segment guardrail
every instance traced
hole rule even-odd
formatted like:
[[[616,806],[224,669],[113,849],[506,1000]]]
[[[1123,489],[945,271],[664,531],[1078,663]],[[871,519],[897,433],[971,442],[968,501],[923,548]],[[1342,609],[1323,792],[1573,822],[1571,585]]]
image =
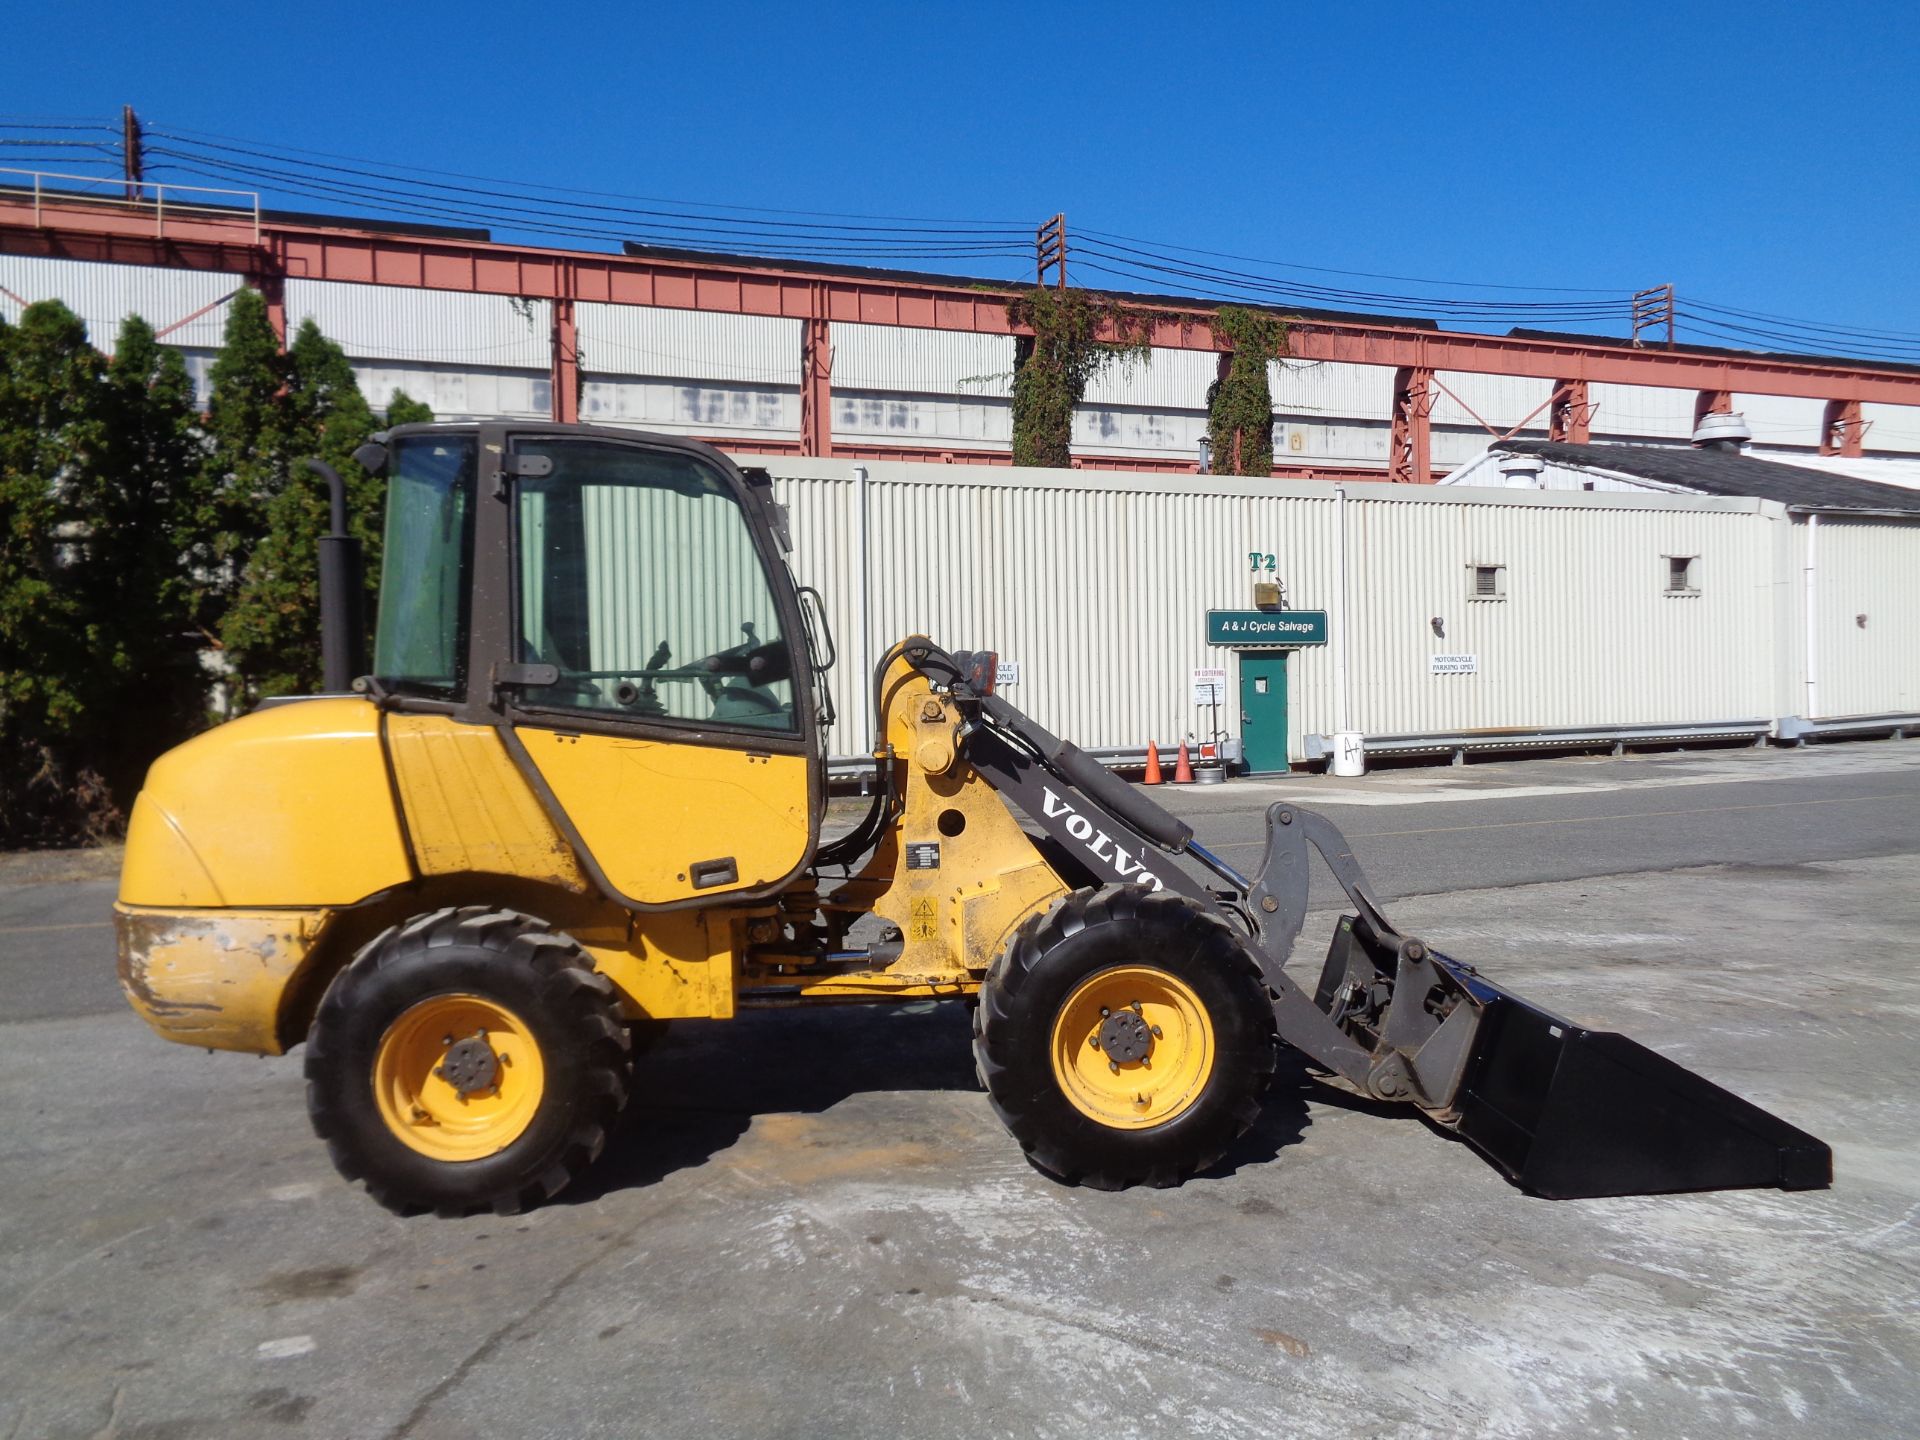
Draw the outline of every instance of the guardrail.
[[[1808,739],[1822,736],[1877,735],[1883,734],[1895,739],[1906,738],[1910,735],[1920,736],[1920,713],[1884,713],[1876,715],[1811,720],[1796,716],[1783,718],[1778,724],[1777,739],[1797,745],[1804,744]]]
[[[262,218],[259,192],[160,183],[0,167],[0,187],[14,184],[4,177],[21,177],[16,189],[31,193],[35,225],[42,224],[42,212],[46,206],[79,204],[154,214],[156,236],[164,238],[168,216],[250,220],[254,244],[260,243]],[[187,196],[229,196],[245,204],[196,202]],[[69,188],[75,184],[110,189],[118,193],[107,194]],[[68,182],[53,187],[45,182]]]
[[[1775,733],[1775,721],[1759,719],[1724,722],[1660,725],[1635,725],[1390,735],[1367,735],[1362,738],[1366,756],[1451,754],[1455,765],[1463,764],[1467,753],[1609,747],[1617,754],[1632,746],[1746,739],[1760,745]],[[1330,761],[1335,753],[1331,736],[1310,733],[1303,738],[1308,761]]]

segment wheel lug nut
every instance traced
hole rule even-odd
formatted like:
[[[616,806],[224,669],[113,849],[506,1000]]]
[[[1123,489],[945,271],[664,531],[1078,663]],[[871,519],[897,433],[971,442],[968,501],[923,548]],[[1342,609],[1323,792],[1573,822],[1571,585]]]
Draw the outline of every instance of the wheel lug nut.
[[[1162,1038],[1163,1034],[1161,1027],[1154,1025],[1150,1027],[1150,1032],[1154,1038]]]
[[[1143,1006],[1137,999],[1132,1001],[1130,1007],[1134,1010],[1136,1014],[1143,1015]]]
[[[1110,1073],[1119,1074],[1120,1067],[1117,1061],[1110,1059],[1109,1064]]]
[[[1090,1048],[1099,1048],[1099,1039],[1097,1034],[1089,1036],[1088,1044]]]
[[[1109,1017],[1111,1013],[1108,1007],[1100,1007],[1100,1014],[1103,1019]]]

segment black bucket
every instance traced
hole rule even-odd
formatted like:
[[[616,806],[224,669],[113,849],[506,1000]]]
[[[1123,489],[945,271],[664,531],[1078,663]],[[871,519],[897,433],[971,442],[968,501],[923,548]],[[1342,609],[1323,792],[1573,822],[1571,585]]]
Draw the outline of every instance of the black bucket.
[[[1587,1030],[1539,1008],[1451,962],[1445,962],[1484,1005],[1485,1012],[1455,1105],[1458,1130],[1522,1188],[1547,1198],[1566,1199],[1742,1188],[1819,1189],[1831,1185],[1833,1156],[1827,1144],[1618,1033]]]

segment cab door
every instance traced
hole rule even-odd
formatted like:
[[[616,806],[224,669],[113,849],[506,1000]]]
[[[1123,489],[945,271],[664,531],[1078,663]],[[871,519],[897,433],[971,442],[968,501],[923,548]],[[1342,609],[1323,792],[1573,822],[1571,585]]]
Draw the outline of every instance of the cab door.
[[[817,836],[820,789],[809,753],[813,722],[806,648],[792,590],[771,577],[784,576],[761,505],[728,464],[693,446],[620,440],[587,432],[513,435],[508,442],[512,666],[506,670],[507,719],[533,779],[606,889],[640,906],[674,906],[777,887],[807,863]]]

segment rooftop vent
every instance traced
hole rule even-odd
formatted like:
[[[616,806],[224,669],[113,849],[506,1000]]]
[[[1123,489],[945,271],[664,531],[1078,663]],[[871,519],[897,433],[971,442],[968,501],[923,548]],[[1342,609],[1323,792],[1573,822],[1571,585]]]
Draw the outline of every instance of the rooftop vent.
[[[1696,447],[1736,454],[1742,453],[1752,438],[1752,431],[1742,415],[1735,413],[1709,413],[1701,418],[1692,437],[1692,442]]]
[[[1506,488],[1538,488],[1544,466],[1542,460],[1537,456],[1525,454],[1502,454],[1499,461],[1499,468],[1504,478],[1503,482]]]

